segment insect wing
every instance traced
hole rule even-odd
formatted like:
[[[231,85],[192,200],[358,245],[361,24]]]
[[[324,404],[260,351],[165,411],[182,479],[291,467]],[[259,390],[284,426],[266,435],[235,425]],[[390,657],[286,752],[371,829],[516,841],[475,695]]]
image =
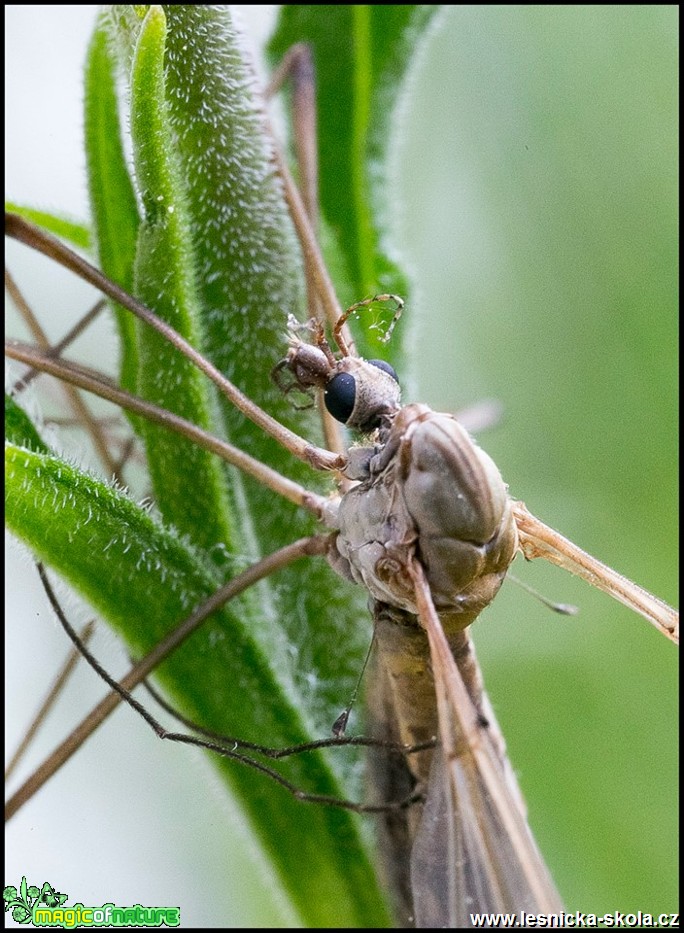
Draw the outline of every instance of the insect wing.
[[[472,927],[471,914],[501,912],[560,913],[562,904],[528,826],[522,799],[509,763],[483,726],[450,650],[424,581],[416,588],[421,621],[427,630],[436,689],[441,747],[434,756],[422,820],[414,842],[411,859],[411,879],[416,927]]]

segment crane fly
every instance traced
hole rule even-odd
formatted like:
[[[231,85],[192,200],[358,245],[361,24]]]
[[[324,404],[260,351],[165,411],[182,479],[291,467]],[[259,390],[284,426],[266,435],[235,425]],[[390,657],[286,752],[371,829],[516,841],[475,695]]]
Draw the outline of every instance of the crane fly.
[[[517,551],[558,562],[632,607],[672,640],[678,642],[678,616],[669,606],[605,567],[533,517],[521,503],[512,503],[494,462],[475,445],[453,416],[436,414],[423,404],[401,405],[396,373],[380,361],[366,361],[351,354],[341,331],[349,315],[363,305],[397,298],[385,294],[353,306],[335,323],[334,338],[341,353],[335,357],[319,324],[314,324],[315,346],[293,336],[285,365],[302,390],[320,387],[330,415],[374,439],[372,446],[352,448],[346,456],[315,448],[283,429],[241,396],[206,360],[202,370],[249,416],[297,456],[324,470],[336,469],[356,484],[339,498],[326,501],[312,494],[307,505],[337,531],[328,555],[334,570],[369,589],[378,618],[393,620],[396,633],[379,624],[376,629],[383,675],[395,705],[396,728],[408,746],[435,733],[440,739],[440,752],[417,757],[415,784],[426,788],[425,814],[409,818],[408,843],[412,850],[411,896],[406,878],[398,881],[408,909],[403,921],[426,927],[468,925],[472,914],[490,912],[558,913],[562,906],[527,826],[521,797],[491,711],[487,712],[471,647],[463,632],[496,594]],[[199,363],[197,355],[181,336],[78,257],[18,217],[7,216],[6,233],[62,261],[174,342],[188,357]],[[8,356],[50,371],[50,355],[23,351],[20,344],[9,344]],[[413,650],[394,648],[413,616],[424,631],[413,632]],[[64,377],[85,389],[88,375],[64,365]],[[418,698],[427,679],[429,687],[427,712]],[[449,644],[443,627],[456,638]],[[250,470],[239,458],[233,463]],[[461,671],[468,671],[469,687]]]
[[[428,766],[427,772],[433,767],[437,777],[426,777],[429,783],[427,807],[453,806],[457,801],[434,803],[437,793],[434,788],[447,786],[452,794],[459,780],[458,767],[459,756],[449,749],[449,741],[461,733],[468,734],[468,728],[482,728],[481,719],[487,720],[487,729],[496,734],[491,713],[485,716],[478,712],[476,703],[469,698],[478,716],[471,723],[454,721],[454,712],[469,708],[468,696],[463,696],[458,700],[458,685],[465,679],[454,666],[451,652],[446,651],[440,635],[441,629],[430,603],[432,599],[432,587],[428,586],[421,575],[422,562],[407,563],[416,593],[408,598],[409,606],[404,602],[393,608],[399,616],[403,613],[417,614],[428,634],[433,669],[438,673],[437,704],[439,708],[439,732],[442,742],[444,758],[437,757],[437,764]],[[513,504],[511,508],[520,534],[527,536],[522,546],[530,558],[537,555],[534,551],[546,551],[542,556],[552,555],[566,565],[570,562],[577,567],[577,553],[571,555],[566,552],[567,543],[558,538],[539,537],[540,527],[521,504]],[[497,788],[497,794],[503,794],[508,804],[514,802],[510,812],[516,813],[516,792],[509,787],[512,775],[508,773],[504,764],[503,753],[497,739],[491,739],[493,748],[478,752],[486,759],[468,759],[479,775],[490,770],[487,787],[491,792],[492,781]],[[624,598],[629,604],[639,602],[642,609],[672,634],[672,619],[667,610],[657,601],[649,601],[640,591],[632,589]],[[524,850],[525,858],[534,865],[536,858],[534,844],[530,847],[525,835],[527,829],[518,827],[517,851]],[[436,836],[429,836],[425,842],[424,834],[416,836],[416,848],[420,839],[421,858],[434,849]],[[530,903],[554,909],[559,905],[552,892],[545,902],[543,893]],[[449,921],[456,922],[463,916],[453,913],[454,897],[453,893],[446,897]],[[392,611],[376,609],[377,625],[388,624]],[[543,872],[540,868],[531,873],[544,888]],[[516,838],[516,826],[507,825],[506,838]],[[623,588],[614,580],[607,583],[615,590]],[[602,578],[602,571],[590,570],[598,581]],[[363,581],[365,585],[374,584],[368,576]],[[499,813],[506,813],[506,807],[499,806]],[[477,745],[477,739],[472,735],[472,744]],[[448,774],[450,768],[455,772],[450,778]],[[505,900],[500,903],[506,907],[510,903]],[[427,871],[419,866],[416,871]],[[491,740],[484,739],[485,746]],[[452,823],[457,818],[452,814]]]

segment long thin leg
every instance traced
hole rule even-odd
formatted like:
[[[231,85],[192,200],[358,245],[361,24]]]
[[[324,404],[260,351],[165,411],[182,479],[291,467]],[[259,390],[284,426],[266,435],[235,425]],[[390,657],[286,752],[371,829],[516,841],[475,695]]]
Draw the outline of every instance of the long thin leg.
[[[423,750],[420,746],[405,748],[392,743],[358,737],[321,740],[282,749],[273,749],[258,744],[216,735],[206,730],[200,731],[221,741],[208,741],[192,735],[169,731],[132,696],[130,691],[193,632],[208,616],[226,600],[226,593],[231,588],[231,598],[238,594],[238,582],[250,573],[252,581],[240,586],[240,591],[257,579],[256,572],[263,574],[282,567],[301,556],[320,554],[327,546],[325,539],[311,537],[294,543],[255,565],[216,593],[197,611],[161,642],[143,659],[133,666],[122,682],[117,682],[97,661],[69,623],[40,563],[38,569],[48,597],[59,620],[78,651],[102,679],[111,687],[112,691],[80,725],[88,724],[88,735],[103,722],[119,702],[126,702],[147,722],[159,738],[203,748],[253,768],[274,780],[301,801],[328,805],[363,813],[382,813],[406,808],[420,799],[420,794],[412,793],[399,800],[375,804],[361,804],[322,794],[309,793],[299,789],[273,768],[245,754],[241,750],[255,751],[268,758],[278,760],[300,753],[351,745],[378,745],[408,754]],[[47,778],[66,762],[72,753],[70,742],[73,734],[55,751],[6,804],[6,820],[37,791]]]
[[[347,460],[344,456],[316,447],[286,428],[255,404],[229,381],[176,331],[133,297],[111,281],[92,265],[56,239],[17,215],[6,213],[5,229],[7,234],[58,262],[120,304],[163,336],[201,370],[242,413],[294,455],[318,469],[335,470],[342,468]]]
[[[116,472],[116,464],[111,455],[105,438],[96,420],[74,388],[67,386],[65,390],[71,407],[77,418],[86,428],[90,435],[98,455],[108,475],[122,481]],[[9,272],[5,269],[5,286],[12,300],[30,329],[38,345],[51,353],[55,353],[50,344],[44,331]],[[90,319],[94,316],[91,312]]]
[[[9,779],[24,755],[64,687],[82,654],[78,647],[73,647],[69,653],[65,662],[48,691],[26,732],[5,770],[5,782]],[[90,620],[84,627],[79,637],[79,642],[86,646],[91,637],[95,626],[94,620]]]
[[[82,334],[107,306],[105,300],[101,299],[72,327],[62,339],[50,347],[46,340],[44,348],[49,350],[50,354],[54,356],[60,356],[62,352]],[[12,387],[14,392],[22,392],[39,374],[39,370],[29,370]],[[43,346],[40,340],[39,345]],[[6,275],[10,274],[6,270]]]
[[[377,747],[407,755],[413,755],[435,746],[436,740],[408,745],[393,741],[373,737],[338,735],[333,727],[333,737],[315,740],[294,746],[282,748],[275,748],[233,737],[203,727],[185,717],[172,707],[148,681],[144,681],[144,686],[157,703],[170,715],[197,734],[219,741],[224,746],[233,746],[252,751],[272,760],[279,760],[308,751],[346,746]]]
[[[298,540],[252,565],[224,586],[219,589],[140,661],[135,664],[120,682],[122,689],[129,692],[150,674],[155,667],[178,647],[213,613],[227,602],[270,574],[304,556],[323,555],[328,545],[326,538],[314,536]],[[113,689],[43,763],[6,803],[5,818],[9,819],[78,749],[88,736],[112,713],[123,697]]]
[[[289,78],[292,85],[292,114],[294,142],[302,201],[314,238],[318,236],[320,208],[318,194],[318,149],[314,66],[310,48],[305,43],[299,43],[289,49],[273,75],[264,95],[269,100]],[[322,393],[317,392],[317,404],[327,448],[338,453],[344,452],[345,446],[341,425],[330,415],[325,406]],[[322,327],[325,321],[317,285],[318,279],[316,269],[311,261],[311,255],[303,251],[304,264],[309,313]]]
[[[292,109],[293,135],[302,199],[314,233],[318,233],[319,213],[317,131],[314,65],[310,48],[304,43],[298,43],[289,49],[273,73],[264,95],[269,101],[282,87],[289,78],[292,85]]]
[[[580,577],[641,615],[675,644],[679,644],[679,613],[666,603],[596,559],[532,515],[523,502],[513,502],[513,513],[517,524],[520,547],[526,558],[531,559],[541,557]]]
[[[5,352],[10,357],[100,396],[128,410],[141,415],[150,421],[160,424],[186,437],[252,476],[264,485],[285,498],[312,511],[319,518],[324,517],[329,503],[326,498],[313,493],[234,446],[220,439],[185,419],[129,393],[115,385],[100,373],[76,365],[18,342],[11,342],[6,345]]]

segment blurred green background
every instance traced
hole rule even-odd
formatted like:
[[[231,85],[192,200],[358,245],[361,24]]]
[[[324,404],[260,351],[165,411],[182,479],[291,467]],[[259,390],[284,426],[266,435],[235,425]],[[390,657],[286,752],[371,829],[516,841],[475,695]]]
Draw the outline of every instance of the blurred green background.
[[[414,368],[405,395],[449,412],[486,397],[504,405],[502,423],[479,438],[512,489],[534,513],[598,557],[671,602],[677,602],[676,367],[677,24],[674,6],[445,7],[414,72],[411,92],[396,119],[394,228],[416,286],[403,320]],[[674,647],[628,610],[556,569],[535,564],[517,567],[517,574],[551,598],[581,605],[580,617],[557,617],[510,583],[474,628],[486,682],[530,807],[530,819],[568,908],[590,911],[673,910],[676,903],[677,690]],[[259,860],[239,816],[228,811],[202,758],[156,744],[124,711],[25,813],[25,823],[10,823],[11,883],[51,881],[86,903],[175,903],[183,891],[184,924],[263,925],[286,922],[275,886],[247,873]],[[81,8],[32,7],[7,45],[17,123],[8,123],[9,194],[20,201],[85,214],[79,194],[81,163],[78,147],[79,95],[56,70],[66,65],[77,78],[85,45],[66,50],[77,31],[69,14],[88,30],[93,13]],[[53,669],[63,650],[63,637],[43,609],[29,609],[9,650],[10,728],[19,728],[45,675],[31,667],[42,652]],[[57,314],[88,306],[53,283],[43,262],[29,284],[47,293],[31,297],[58,333]],[[265,35],[273,8],[254,7],[247,25]],[[26,565],[10,574],[24,598],[35,583]],[[80,711],[87,691],[100,692],[87,673],[73,704]],[[106,863],[86,854],[105,845]],[[63,156],[62,143],[73,138],[76,148]],[[64,703],[65,723],[77,714]]]
[[[677,603],[677,28],[675,7],[468,6],[445,11],[401,121],[406,132],[395,156],[399,183],[395,222],[417,284],[406,324],[417,383],[410,396],[450,412],[484,397],[499,399],[505,408],[501,425],[479,437],[517,498],[579,545],[668,601]],[[678,747],[676,649],[638,616],[553,567],[515,565],[514,572],[552,599],[577,603],[582,611],[574,620],[555,615],[510,583],[473,628],[484,675],[529,804],[530,819],[568,908],[597,912],[676,909]]]

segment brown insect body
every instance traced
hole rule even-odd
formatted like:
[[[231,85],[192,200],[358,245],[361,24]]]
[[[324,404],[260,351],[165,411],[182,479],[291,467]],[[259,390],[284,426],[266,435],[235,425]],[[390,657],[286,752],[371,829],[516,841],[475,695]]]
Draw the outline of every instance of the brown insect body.
[[[375,365],[347,354],[335,360],[320,332],[318,348],[295,341],[281,367],[289,369],[298,387],[321,386],[330,412],[339,406],[334,383],[340,371],[355,379],[346,424],[372,426],[374,445],[351,447],[345,476],[358,482],[331,505],[327,519],[338,531],[327,558],[337,572],[368,589],[373,610],[377,651],[369,692],[370,732],[410,745],[438,738],[442,747],[406,757],[374,750],[369,764],[372,787],[390,800],[419,788],[426,793],[426,804],[381,816],[379,834],[384,874],[398,915],[407,926],[468,926],[470,912],[492,909],[560,910],[560,901],[527,825],[525,804],[505,752],[505,744],[485,693],[467,628],[497,593],[519,546],[511,499],[496,465],[452,415],[435,412],[422,403],[399,407],[398,383]],[[433,628],[419,602],[415,567],[420,567],[439,621]],[[386,381],[393,383],[388,401],[383,394]],[[358,403],[368,399],[369,412]]]
[[[360,483],[325,507],[339,529],[332,563],[346,576],[367,587],[372,595],[377,642],[376,677],[368,686],[379,735],[409,743],[438,736],[442,749],[404,758],[401,754],[374,784],[377,799],[398,800],[408,796],[401,782],[428,787],[427,804],[386,818],[404,822],[391,829],[393,853],[388,869],[394,890],[404,894],[403,920],[413,913],[419,926],[467,925],[468,910],[502,910],[516,906],[556,908],[558,900],[524,821],[525,810],[484,692],[466,628],[496,594],[518,546],[530,557],[542,556],[567,568],[567,541],[539,536],[539,526],[520,503],[511,503],[497,469],[451,415],[442,415],[416,404],[399,409],[398,396],[386,395],[392,380],[378,373],[368,382],[357,377],[374,369],[374,363],[347,354],[338,340],[343,357],[336,361],[319,346],[301,344],[301,351],[291,351],[302,369],[294,371],[298,386],[328,386],[332,373],[351,377],[357,382],[352,413],[343,422],[364,431],[376,431],[376,445],[352,448],[343,475]],[[416,570],[422,568],[439,616],[440,644],[419,603]],[[485,827],[490,830],[492,864],[483,859]],[[458,714],[458,682],[466,689],[465,717]],[[469,811],[475,830],[459,823],[458,806]],[[473,710],[477,713],[476,730],[462,727]],[[514,805],[511,820],[505,819],[505,805],[511,799]],[[498,775],[504,779],[508,795],[499,793]],[[668,615],[664,631],[675,630]],[[302,364],[304,353],[309,353],[308,368]],[[326,469],[331,463],[310,460]],[[463,841],[463,826],[472,837]],[[544,886],[549,897],[537,896]]]
[[[492,459],[481,449],[453,415],[433,412],[427,405],[415,403],[400,407],[400,388],[394,372],[379,362],[348,355],[335,359],[321,331],[314,326],[318,347],[292,337],[288,354],[276,369],[288,369],[297,387],[303,391],[315,385],[324,390],[327,409],[338,410],[346,404],[335,398],[336,383],[342,375],[352,382],[346,416],[333,415],[354,429],[374,431],[373,444],[350,447],[344,474],[348,479],[359,481],[331,506],[327,520],[337,528],[336,551],[329,556],[336,572],[367,588],[374,601],[416,615],[415,589],[408,568],[416,557],[424,567],[441,623],[447,632],[465,629],[494,597],[518,548],[518,536],[506,485]]]
[[[475,444],[453,415],[438,413],[421,404],[410,404],[401,409],[379,433],[380,448],[368,459],[368,478],[343,496],[338,515],[340,533],[336,542],[341,557],[348,562],[348,576],[366,587],[377,601],[417,614],[413,583],[406,570],[410,560],[417,556],[425,570],[440,619],[447,632],[466,628],[497,593],[517,549],[517,535],[506,487],[492,459]]]

